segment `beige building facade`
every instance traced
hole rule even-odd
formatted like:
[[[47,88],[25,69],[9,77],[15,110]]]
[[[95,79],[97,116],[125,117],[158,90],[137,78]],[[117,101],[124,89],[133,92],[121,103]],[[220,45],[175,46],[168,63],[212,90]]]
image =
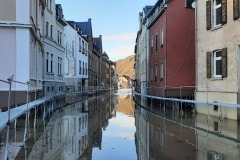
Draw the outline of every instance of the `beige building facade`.
[[[239,28],[240,24],[239,17],[239,0],[198,0],[196,3],[196,53],[196,84],[197,86],[195,96],[197,101],[211,102],[215,102],[215,105],[197,105],[197,112],[202,113],[208,112],[210,115],[219,116],[221,115],[226,118],[233,119],[240,119],[240,109],[236,107],[232,106],[219,105],[218,103],[225,104],[239,104],[239,79],[240,73],[238,68],[240,67],[240,32]]]

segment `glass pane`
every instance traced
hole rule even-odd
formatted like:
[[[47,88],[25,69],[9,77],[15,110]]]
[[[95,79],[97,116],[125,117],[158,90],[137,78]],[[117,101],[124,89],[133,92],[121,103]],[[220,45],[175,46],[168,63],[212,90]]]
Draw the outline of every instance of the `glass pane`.
[[[217,51],[216,53],[216,57],[221,57],[221,51]]]
[[[215,25],[221,24],[221,8],[222,7],[216,9],[216,18],[215,16],[216,20],[216,24]]]
[[[222,61],[221,60],[217,60],[216,63],[216,75],[221,75],[222,73],[222,69],[221,64],[222,66]]]
[[[216,0],[216,5],[217,5],[221,3],[221,0]]]

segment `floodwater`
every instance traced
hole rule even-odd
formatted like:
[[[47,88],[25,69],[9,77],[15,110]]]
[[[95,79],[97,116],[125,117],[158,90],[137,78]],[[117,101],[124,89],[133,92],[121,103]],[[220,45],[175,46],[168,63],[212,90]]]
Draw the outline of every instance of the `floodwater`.
[[[93,97],[83,101],[67,105],[63,107],[55,106],[55,110],[46,115],[44,121],[40,110],[37,115],[36,127],[34,129],[34,114],[30,114],[30,120],[27,130],[25,145],[23,141],[25,126],[25,116],[18,119],[15,128],[15,122],[10,127],[9,159],[50,160],[150,160],[233,160],[240,160],[240,125],[237,121],[224,119],[213,117],[207,120],[205,115],[196,114],[192,109],[183,107],[182,113],[179,109],[168,106],[165,109],[156,103],[152,105],[144,103],[141,105],[135,104],[131,95],[126,95],[122,94],[118,95],[108,93],[97,97]],[[0,132],[0,159],[3,159],[5,152],[5,142],[7,129]],[[141,102],[141,99],[135,102]]]

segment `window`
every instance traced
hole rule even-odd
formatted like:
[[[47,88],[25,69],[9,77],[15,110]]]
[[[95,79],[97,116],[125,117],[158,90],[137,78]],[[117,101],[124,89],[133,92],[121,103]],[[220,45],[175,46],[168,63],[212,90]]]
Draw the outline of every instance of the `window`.
[[[233,0],[233,18],[234,20],[238,20],[240,17],[240,9],[239,0]]]
[[[49,23],[47,21],[46,24],[46,37],[50,36],[49,35],[48,31],[49,32],[48,30],[49,28]]]
[[[151,53],[153,53],[153,35],[151,38]]]
[[[81,130],[81,118],[79,118],[79,133]]]
[[[59,38],[60,34],[60,31],[58,29],[57,41],[58,45],[60,41],[60,36]]]
[[[60,57],[58,57],[58,74],[61,75],[62,73],[62,68],[61,70],[62,66],[62,58]]]
[[[163,47],[164,43],[164,30],[165,29],[161,28],[161,47]]]
[[[83,72],[83,76],[85,74],[84,69],[84,62],[82,62]]]
[[[81,52],[81,39],[79,37],[79,52]]]
[[[60,32],[60,36],[58,37],[60,37],[60,41],[59,44],[62,45],[62,32]]]
[[[60,57],[58,57],[58,74],[60,74]]]
[[[155,67],[155,81],[157,81],[158,71],[158,64],[156,62]]]
[[[215,6],[213,6],[214,20],[213,19],[214,23],[214,26],[217,26],[221,24],[221,0],[214,0],[213,5]]]
[[[87,76],[87,63],[85,63],[85,67],[86,71],[85,73]]]
[[[193,4],[194,0],[186,0],[185,3],[185,7],[188,8],[192,8],[192,2]]]
[[[206,29],[209,30],[213,28],[211,27],[217,27],[227,23],[227,0],[209,0],[207,1],[206,2]]]
[[[81,74],[81,61],[79,61],[79,74]]]
[[[46,72],[50,71],[49,70],[49,64],[48,66],[49,60],[49,53],[47,51],[46,56]]]
[[[85,54],[88,55],[88,54],[87,51],[88,53],[87,43],[85,43]]]
[[[214,123],[214,131],[218,131],[219,126],[218,128],[218,122],[216,120]]]
[[[50,11],[52,11],[52,0],[47,0],[47,6]]]
[[[162,61],[160,64],[160,81],[163,81],[164,71],[164,65]]]
[[[53,38],[53,25],[51,25],[50,32],[50,36],[52,40]]]
[[[212,52],[207,52],[206,59],[206,72],[207,78],[223,78],[227,77],[227,48],[224,48],[220,50],[216,50]]]
[[[60,74],[62,74],[62,58],[60,58]]]
[[[153,81],[153,73],[154,75],[153,70],[153,66],[151,66],[151,74],[150,72],[151,77],[151,81]]]
[[[219,51],[215,51],[214,54],[214,77],[221,77],[222,73],[222,63],[221,50],[217,50]]]
[[[84,45],[84,41],[82,39],[82,52],[84,55],[85,46]]]
[[[156,33],[155,40],[155,49],[157,52],[158,48],[158,33]]]
[[[62,45],[62,31],[61,33],[58,29],[58,34],[57,43],[60,45]]]
[[[51,67],[50,70],[52,74],[53,72],[53,54],[51,54],[51,58],[50,67]]]

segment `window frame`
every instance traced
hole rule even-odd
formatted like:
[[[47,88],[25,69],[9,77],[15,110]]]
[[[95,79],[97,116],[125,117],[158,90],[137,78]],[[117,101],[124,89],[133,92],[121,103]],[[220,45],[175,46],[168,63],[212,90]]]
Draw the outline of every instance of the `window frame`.
[[[217,13],[216,10],[219,9],[220,9],[221,13],[220,11],[220,17],[222,17],[222,3],[220,2],[217,6],[216,1],[218,0],[213,0],[213,26],[216,27],[221,26],[222,25],[222,21],[221,23],[222,19],[221,20],[219,24],[216,24],[217,17]]]
[[[164,29],[162,27],[160,31],[161,35],[161,41],[160,44],[161,42],[161,47],[163,47],[164,43]]]
[[[222,50],[216,50],[214,51],[213,52],[213,72],[214,78],[222,78],[222,54]],[[221,63],[220,64],[220,68],[221,66],[220,71],[221,73],[219,74],[217,74],[217,61],[220,61]],[[217,58],[216,53],[219,53],[220,51],[221,56],[218,56]]]

